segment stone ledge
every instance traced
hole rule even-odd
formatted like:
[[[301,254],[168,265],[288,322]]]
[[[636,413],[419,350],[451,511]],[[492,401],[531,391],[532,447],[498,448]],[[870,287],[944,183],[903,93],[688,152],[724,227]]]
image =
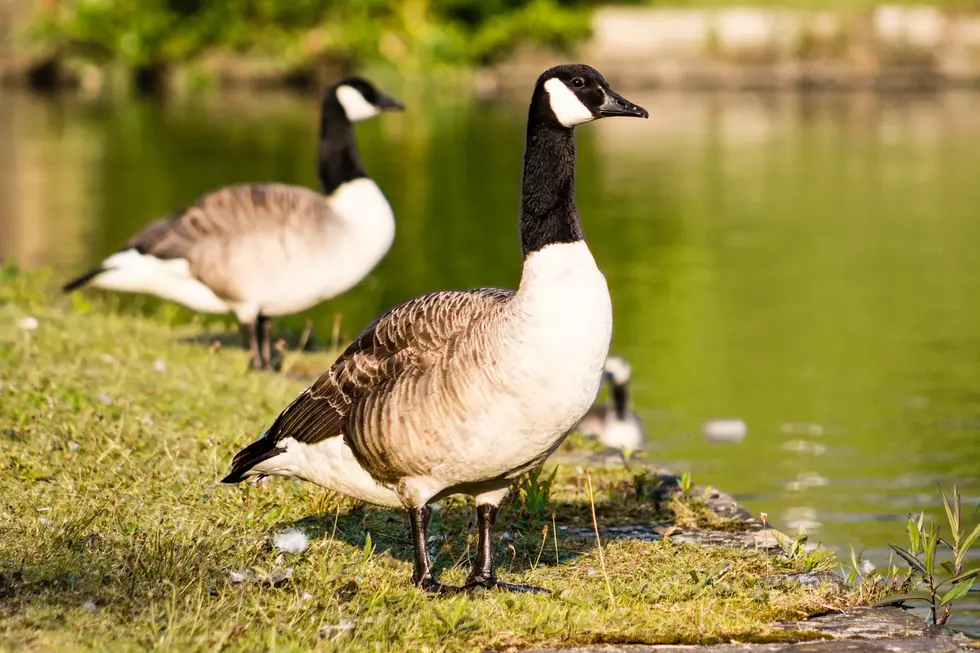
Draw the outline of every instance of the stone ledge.
[[[532,653],[688,653],[702,651],[716,653],[824,653],[844,651],[856,653],[962,653],[980,650],[976,642],[963,635],[940,629],[931,628],[914,616],[898,608],[854,608],[841,613],[828,614],[803,621],[778,624],[777,629],[812,633],[823,636],[825,640],[774,644],[748,644],[736,643],[708,646],[636,645],[610,645],[561,649],[536,649]]]
[[[827,653],[841,651],[857,653],[949,653],[980,652],[980,642],[948,630],[931,627],[911,613],[896,607],[855,607],[839,613],[829,613],[808,619],[774,624],[776,630],[811,634],[822,639],[792,643],[750,644],[734,643],[708,646],[672,645],[609,645],[560,649],[537,649],[532,653],[687,653],[701,651],[717,653]],[[669,529],[669,525],[629,524],[599,528],[602,539],[624,539],[657,540],[667,536],[674,541],[707,546],[717,545],[752,548],[774,554],[782,552],[774,530],[754,517],[726,493],[713,489],[705,498],[705,504],[719,516],[739,522],[742,528],[737,531],[707,531],[696,529]],[[814,586],[836,584],[844,591],[844,580],[832,572],[813,572],[774,577],[763,581],[773,585],[794,584]],[[664,470],[655,470],[651,476],[659,481],[655,493],[663,497],[679,490],[679,477]],[[561,530],[566,538],[595,538],[594,530],[585,527],[570,526]],[[583,457],[564,457],[563,462],[600,463],[605,459],[601,454]],[[702,495],[706,488],[696,486],[691,494]]]

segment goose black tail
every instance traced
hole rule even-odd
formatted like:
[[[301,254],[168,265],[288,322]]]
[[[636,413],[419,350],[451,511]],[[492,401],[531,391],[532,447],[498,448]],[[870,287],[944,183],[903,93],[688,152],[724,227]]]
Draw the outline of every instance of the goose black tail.
[[[62,288],[63,292],[67,293],[71,292],[88,284],[92,279],[106,271],[106,268],[101,267],[92,270],[73,280],[63,285]]]
[[[239,483],[247,478],[249,472],[254,466],[279,454],[285,452],[285,448],[277,446],[269,437],[262,437],[242,450],[234,457],[231,472],[220,482],[230,484]]]

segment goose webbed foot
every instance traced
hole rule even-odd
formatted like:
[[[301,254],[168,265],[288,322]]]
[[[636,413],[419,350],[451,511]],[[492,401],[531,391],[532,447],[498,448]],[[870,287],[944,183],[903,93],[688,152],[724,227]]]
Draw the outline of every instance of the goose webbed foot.
[[[444,584],[438,581],[435,578],[431,577],[424,578],[417,584],[425,592],[436,595],[446,595],[460,592],[467,588]]]
[[[498,580],[495,576],[480,576],[470,576],[463,588],[465,590],[488,589],[486,590],[495,589],[517,593],[526,593],[549,594],[553,592],[548,589],[526,584],[519,584],[506,582]]]

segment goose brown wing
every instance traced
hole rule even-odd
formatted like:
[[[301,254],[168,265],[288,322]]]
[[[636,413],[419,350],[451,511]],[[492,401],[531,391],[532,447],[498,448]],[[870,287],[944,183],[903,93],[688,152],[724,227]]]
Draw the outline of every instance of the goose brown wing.
[[[266,435],[270,445],[288,437],[309,445],[347,433],[348,416],[373,394],[405,375],[422,373],[438,362],[452,346],[454,339],[467,332],[484,316],[512,298],[514,290],[495,288],[478,288],[464,291],[442,291],[420,296],[390,310],[366,328],[328,370],[281,413]]]
[[[326,198],[306,188],[281,184],[242,184],[223,188],[202,197],[192,205],[150,224],[128,241],[123,249],[135,249],[142,254],[148,254],[162,259],[191,258],[194,250],[205,241],[225,239],[233,235],[265,230],[281,226],[310,212],[325,209]]]

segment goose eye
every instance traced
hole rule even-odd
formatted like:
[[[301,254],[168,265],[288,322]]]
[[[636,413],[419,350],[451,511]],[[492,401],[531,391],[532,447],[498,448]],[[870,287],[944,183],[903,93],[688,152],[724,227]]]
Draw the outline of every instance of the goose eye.
[[[584,79],[580,77],[576,77],[571,80],[572,87],[580,88],[584,87],[585,83]]]

